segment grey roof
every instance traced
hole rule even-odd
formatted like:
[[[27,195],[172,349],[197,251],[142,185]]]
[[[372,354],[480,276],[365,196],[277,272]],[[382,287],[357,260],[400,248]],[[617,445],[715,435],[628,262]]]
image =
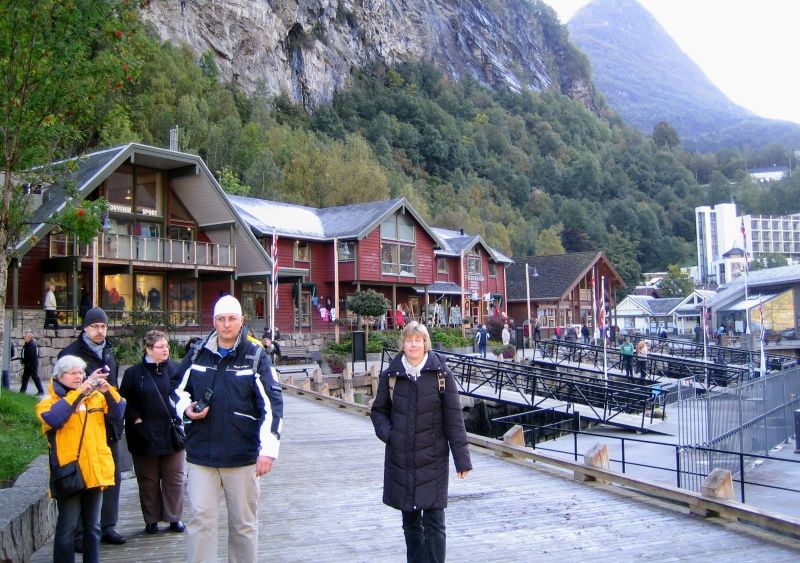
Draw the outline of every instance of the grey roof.
[[[657,298],[655,299],[651,299],[645,302],[654,316],[664,316],[670,314],[676,306],[683,302],[684,298]]]
[[[530,264],[530,295],[532,300],[560,300],[580,278],[584,276],[595,262],[602,259],[611,267],[600,251],[518,258],[513,264],[506,268],[506,288],[508,301],[525,301],[527,297],[525,264]],[[624,282],[617,276],[619,280],[618,286],[624,286]],[[538,277],[533,276],[534,270],[538,273]]]
[[[514,263],[512,259],[488,245],[479,235],[470,235],[464,234],[460,231],[434,227],[431,229],[437,234],[444,244],[442,248],[434,253],[438,256],[446,256],[455,257],[460,256],[461,252],[467,251],[477,244],[482,245],[494,262]]]
[[[260,236],[272,235],[273,230],[280,236],[306,240],[329,241],[335,238],[348,239],[357,239],[364,238],[388,216],[400,209],[408,211],[439,246],[444,244],[405,198],[346,205],[321,209],[299,205],[242,196],[229,195],[228,199],[255,233]]]
[[[778,290],[800,284],[800,264],[753,271],[747,273],[747,280],[748,290],[760,288],[768,290]],[[719,288],[717,294],[709,299],[709,303],[713,308],[729,301],[744,293],[745,275],[741,275]]]

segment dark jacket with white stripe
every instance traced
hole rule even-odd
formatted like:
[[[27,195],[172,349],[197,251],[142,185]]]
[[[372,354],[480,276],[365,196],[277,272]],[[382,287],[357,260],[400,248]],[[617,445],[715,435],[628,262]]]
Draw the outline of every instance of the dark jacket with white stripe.
[[[231,353],[223,359],[218,352],[216,331],[198,345],[198,354],[191,350],[180,364],[177,380],[174,384],[178,399],[176,410],[181,417],[191,402],[202,399],[206,388],[214,390],[207,417],[186,424],[187,444],[187,459],[189,463],[213,467],[239,467],[255,464],[258,456],[278,457],[283,408],[282,392],[280,384],[273,375],[273,369],[268,356],[260,346],[247,340],[246,335],[242,330]],[[252,368],[256,353],[260,355],[255,374]]]
[[[427,360],[416,382],[406,374],[399,353],[393,360],[387,369],[381,374],[377,392],[370,414],[377,437],[386,443],[385,456],[383,502],[391,507],[405,511],[445,508],[447,503],[449,476],[449,454],[451,449],[457,472],[472,470],[459,394],[454,376],[435,352],[429,352]],[[439,375],[445,379],[445,392],[439,393]],[[395,377],[393,394],[389,392],[390,377]]]

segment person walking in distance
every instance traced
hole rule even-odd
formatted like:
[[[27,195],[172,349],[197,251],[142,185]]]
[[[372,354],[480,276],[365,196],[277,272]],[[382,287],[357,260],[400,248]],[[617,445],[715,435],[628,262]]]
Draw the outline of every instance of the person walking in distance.
[[[188,497],[193,510],[188,525],[188,562],[217,562],[218,524],[220,493],[224,492],[228,518],[228,552],[224,560],[234,563],[251,563],[257,561],[258,533],[257,507],[260,491],[260,477],[270,472],[278,455],[282,428],[283,402],[280,382],[275,378],[271,362],[263,347],[248,340],[240,302],[232,296],[226,294],[216,302],[213,313],[213,331],[193,348],[182,361],[177,372],[177,413],[187,418]]]
[[[83,321],[83,330],[76,340],[66,347],[58,354],[59,358],[69,355],[80,357],[87,365],[86,372],[93,373],[99,369],[106,373],[106,379],[112,387],[118,388],[118,366],[113,348],[106,338],[108,327],[108,317],[103,309],[96,307],[86,312]],[[124,423],[115,421],[105,426],[108,445],[111,451],[114,463],[114,485],[104,489],[102,495],[101,524],[101,542],[114,545],[123,544],[128,540],[114,529],[118,520],[121,473],[118,443],[123,434]],[[83,533],[79,522],[75,537],[75,551],[82,552],[82,541]]]
[[[627,377],[632,378],[633,376],[633,368],[634,346],[630,341],[630,337],[625,336],[622,344],[619,349],[624,369]]]
[[[31,331],[26,331],[24,335],[24,344],[22,348],[22,352],[21,361],[23,368],[21,379],[20,393],[26,393],[29,379],[32,380],[37,390],[36,396],[42,396],[44,393],[44,389],[38,374],[39,363],[37,343]]]
[[[636,353],[638,372],[641,383],[644,383],[646,378],[646,372],[647,358],[649,351],[649,345],[646,339],[642,338],[636,345]]]
[[[60,329],[59,328],[56,309],[57,309],[57,303],[55,295],[55,284],[52,282],[48,282],[47,286],[47,290],[45,294],[44,301],[45,319],[44,328]]]
[[[488,331],[486,325],[482,325],[476,334],[476,341],[478,348],[478,352],[483,358],[487,358],[487,348],[489,336]]]

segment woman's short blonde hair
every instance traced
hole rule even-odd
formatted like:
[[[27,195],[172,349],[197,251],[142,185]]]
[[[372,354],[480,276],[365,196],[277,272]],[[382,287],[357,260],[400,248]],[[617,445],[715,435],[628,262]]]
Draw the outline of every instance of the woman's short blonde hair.
[[[432,347],[431,339],[426,326],[416,321],[412,321],[405,326],[400,335],[400,347],[402,350],[405,341],[415,335],[419,335],[423,338],[425,351],[427,352],[431,351]]]

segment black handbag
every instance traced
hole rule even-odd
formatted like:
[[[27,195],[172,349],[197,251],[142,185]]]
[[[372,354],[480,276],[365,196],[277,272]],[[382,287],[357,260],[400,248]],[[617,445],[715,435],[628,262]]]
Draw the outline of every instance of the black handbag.
[[[154,386],[156,393],[162,404],[170,420],[171,424],[170,436],[173,447],[177,450],[181,450],[185,449],[187,440],[183,424],[174,418],[160,393],[160,392],[152,375],[148,370],[148,373]]]
[[[88,411],[83,423],[76,460],[61,466],[58,462],[55,451],[55,439],[50,449],[50,489],[52,497],[61,500],[79,493],[87,488],[79,465],[79,459],[88,416]]]

